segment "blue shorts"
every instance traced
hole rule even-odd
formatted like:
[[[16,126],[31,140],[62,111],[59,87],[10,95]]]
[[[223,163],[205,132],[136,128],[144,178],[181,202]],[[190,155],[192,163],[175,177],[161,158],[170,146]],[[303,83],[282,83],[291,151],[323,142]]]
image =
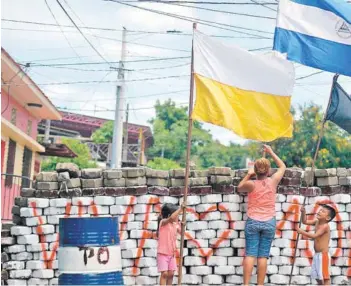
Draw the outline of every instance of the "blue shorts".
[[[259,257],[264,257],[268,258],[270,254],[270,250],[272,242],[274,238],[276,229],[276,220],[277,219],[273,218],[267,221],[259,221],[248,218],[245,227],[246,256]]]

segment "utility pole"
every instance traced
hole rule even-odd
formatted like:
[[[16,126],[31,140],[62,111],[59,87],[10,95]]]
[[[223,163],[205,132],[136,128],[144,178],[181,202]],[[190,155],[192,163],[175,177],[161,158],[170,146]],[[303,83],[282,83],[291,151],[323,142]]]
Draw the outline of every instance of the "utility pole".
[[[122,164],[122,150],[123,128],[123,111],[125,103],[124,94],[124,63],[126,55],[126,33],[127,31],[125,27],[123,27],[122,38],[122,42],[121,59],[119,63],[118,78],[117,88],[116,93],[116,100],[115,115],[113,135],[112,149],[111,162],[111,168],[121,168]]]
[[[45,128],[44,143],[49,143],[50,141],[49,137],[50,135],[51,120],[49,119],[47,119],[46,122]]]
[[[127,162],[128,156],[128,126],[129,110],[129,103],[127,104],[126,115],[126,121],[125,132],[124,139],[123,156],[123,162]]]

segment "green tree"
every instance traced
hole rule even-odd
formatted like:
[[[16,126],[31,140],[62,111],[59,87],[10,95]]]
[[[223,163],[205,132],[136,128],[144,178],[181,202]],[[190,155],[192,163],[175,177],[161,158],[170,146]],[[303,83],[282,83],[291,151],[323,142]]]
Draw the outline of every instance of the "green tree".
[[[155,158],[147,163],[147,166],[153,169],[166,170],[174,169],[178,169],[182,167],[174,161],[165,158],[155,157]]]
[[[323,112],[321,107],[311,103],[307,105],[298,107],[299,115],[294,124],[294,131],[293,138],[287,139],[278,139],[270,144],[276,152],[289,167],[295,166],[304,168],[312,165],[313,158],[319,134],[322,126],[321,121],[323,117]],[[333,123],[328,121],[325,125],[324,134],[322,138],[316,164],[317,168],[347,167],[351,167],[351,136]],[[259,157],[259,145],[256,143],[250,143],[250,154],[254,157]]]
[[[89,150],[89,148],[78,140],[69,138],[64,138],[63,140],[62,138],[62,143],[67,145],[77,156],[76,158],[68,158],[50,157],[42,162],[42,168],[40,168],[44,171],[48,171],[55,170],[56,168],[56,164],[58,163],[67,162],[71,162],[76,164],[81,168],[92,168],[97,167],[97,164],[93,161],[91,161],[91,156]]]
[[[92,134],[92,138],[95,143],[108,143],[112,142],[113,136],[113,121],[109,121],[105,123],[98,129]]]

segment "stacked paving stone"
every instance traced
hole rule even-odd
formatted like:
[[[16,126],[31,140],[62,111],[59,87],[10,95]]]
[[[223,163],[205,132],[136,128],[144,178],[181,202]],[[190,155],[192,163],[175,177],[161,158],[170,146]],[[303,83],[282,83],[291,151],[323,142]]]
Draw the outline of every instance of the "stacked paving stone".
[[[8,272],[2,279],[9,278],[6,282],[10,285],[57,285],[59,272],[56,253],[58,246],[58,226],[60,218],[69,217],[113,216],[119,217],[124,281],[126,285],[154,285],[158,283],[156,256],[157,241],[156,237],[157,219],[161,205],[166,202],[180,204],[185,190],[185,169],[165,171],[142,168],[126,168],[118,170],[85,169],[80,171],[74,164],[58,164],[56,172],[45,172],[38,174],[35,189],[23,189],[20,197],[16,198],[13,210],[15,226],[11,227],[11,236],[2,238],[4,254],[7,260],[1,267]],[[189,193],[184,255],[183,285],[242,285],[242,263],[245,252],[244,228],[246,219],[247,197],[236,193],[236,187],[248,171],[217,167],[206,170],[191,170],[189,181]],[[318,203],[332,202],[338,210],[337,218],[330,223],[331,235],[330,252],[333,258],[333,265],[331,271],[332,283],[336,285],[347,284],[351,275],[351,206],[350,169],[315,170],[315,181],[318,186],[308,187],[304,186],[310,171],[305,172],[300,169],[288,169],[279,187],[276,201],[277,221],[277,232],[271,251],[266,281],[270,285],[287,285],[291,268],[297,234],[295,230],[299,220],[300,207],[305,200],[307,214],[313,214],[318,208]],[[297,246],[296,252],[297,257],[294,270],[293,283],[297,285],[310,285],[310,258],[313,253],[313,242],[302,237]],[[256,269],[251,283],[256,281]]]

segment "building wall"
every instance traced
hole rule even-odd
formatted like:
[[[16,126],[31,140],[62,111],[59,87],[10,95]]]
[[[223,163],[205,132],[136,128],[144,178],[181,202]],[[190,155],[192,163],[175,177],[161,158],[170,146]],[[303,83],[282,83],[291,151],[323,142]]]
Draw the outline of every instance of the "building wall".
[[[11,122],[12,109],[14,108],[17,110],[16,113],[16,123],[15,125],[22,131],[29,135],[33,138],[36,139],[37,135],[37,128],[39,121],[39,120],[35,118],[32,114],[18,103],[15,99],[11,97],[5,89],[2,89],[1,100],[2,109],[6,109],[4,112],[2,115],[5,119]],[[32,123],[31,131],[32,132],[28,133],[28,122],[31,121]],[[9,101],[9,105],[8,103],[8,99]],[[6,108],[7,104],[8,104],[7,108]],[[11,95],[11,90],[10,93]]]

